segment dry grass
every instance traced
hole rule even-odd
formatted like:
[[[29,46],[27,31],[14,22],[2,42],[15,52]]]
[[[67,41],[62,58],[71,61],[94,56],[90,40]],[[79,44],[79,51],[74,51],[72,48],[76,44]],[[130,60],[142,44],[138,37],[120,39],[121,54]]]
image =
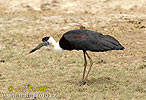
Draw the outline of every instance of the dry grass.
[[[56,99],[59,100],[146,100],[146,47],[145,45],[146,41],[146,33],[145,29],[146,21],[146,17],[142,17],[142,15],[137,16],[127,15],[129,14],[119,16],[119,15],[100,16],[92,15],[84,14],[83,16],[69,15],[48,15],[36,13],[18,14],[14,14],[10,15],[6,14],[0,16],[0,66],[0,94],[5,93],[24,93],[22,94],[30,93],[29,91],[23,92],[8,91],[8,86],[13,86],[14,88],[21,87],[26,87],[30,86],[37,87],[44,86],[48,87],[48,92],[42,92],[45,93],[52,94],[56,94]],[[40,42],[42,37],[48,35],[54,36],[57,40],[67,31],[72,29],[76,29],[82,27],[82,26],[102,33],[111,35],[115,37],[123,44],[126,49],[123,51],[113,51],[102,53],[97,53],[89,52],[94,62],[93,68],[89,76],[88,81],[88,85],[83,86],[79,86],[81,82],[82,75],[83,69],[83,57],[82,51],[71,51],[73,52],[66,51],[62,54],[55,53],[49,52],[44,48],[34,53],[29,55],[28,52]],[[10,98],[7,98],[3,100],[10,100]],[[42,100],[42,98],[37,98],[37,100]],[[26,100],[24,97],[22,100]]]

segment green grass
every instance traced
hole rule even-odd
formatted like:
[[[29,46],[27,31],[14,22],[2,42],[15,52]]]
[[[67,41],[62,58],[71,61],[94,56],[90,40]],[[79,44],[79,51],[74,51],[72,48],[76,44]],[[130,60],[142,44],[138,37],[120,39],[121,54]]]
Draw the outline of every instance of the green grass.
[[[77,26],[68,29],[62,30],[63,26],[68,26],[68,22],[63,24],[64,19],[67,19],[71,21],[72,17],[70,16],[62,18],[58,17],[60,19],[51,20],[55,18],[48,16],[49,18],[38,16],[39,17],[31,16],[1,16],[0,23],[1,23],[0,34],[0,60],[4,60],[4,62],[0,62],[0,94],[7,93],[14,93],[18,94],[20,93],[24,94],[29,93],[36,93],[27,91],[25,92],[17,92],[15,91],[9,92],[7,87],[12,86],[16,89],[18,87],[26,87],[27,89],[30,85],[35,88],[39,87],[44,86],[48,87],[48,91],[45,91],[41,93],[56,94],[56,98],[52,98],[50,99],[65,100],[146,100],[146,62],[143,60],[144,52],[137,53],[136,48],[133,50],[128,49],[124,51],[112,51],[104,53],[94,53],[88,52],[94,62],[93,67],[90,74],[88,78],[88,85],[80,86],[82,77],[83,69],[83,64],[84,64],[82,51],[71,51],[73,52],[66,51],[62,54],[55,53],[47,51],[45,48],[42,48],[36,52],[31,54],[27,53],[33,48],[40,42],[42,37],[48,35],[54,35],[57,40],[65,32],[71,29],[77,28]],[[130,38],[134,41],[132,37],[125,37],[124,42],[120,37],[125,35],[120,32],[119,33],[115,31],[117,38],[127,47],[132,46],[137,44],[127,44]],[[13,100],[19,100],[20,98],[11,98]],[[37,100],[42,100],[42,98],[37,98]],[[11,100],[7,98],[3,100]],[[26,100],[26,98],[21,98],[23,100]],[[74,15],[74,21],[76,18]],[[99,29],[101,27],[96,27]],[[53,27],[58,26],[60,27]],[[110,32],[110,26],[109,29]],[[48,98],[45,99],[48,100]]]

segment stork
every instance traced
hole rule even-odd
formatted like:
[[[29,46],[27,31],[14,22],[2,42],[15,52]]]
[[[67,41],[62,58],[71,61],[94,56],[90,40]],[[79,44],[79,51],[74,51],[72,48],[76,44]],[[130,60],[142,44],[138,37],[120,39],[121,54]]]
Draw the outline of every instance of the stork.
[[[36,47],[29,52],[31,53],[39,49],[44,46],[45,46],[49,49],[55,50],[57,51],[70,50],[68,51],[75,50],[81,50],[83,51],[84,59],[84,67],[82,81],[81,85],[85,85],[87,81],[87,79],[93,64],[93,61],[87,52],[87,51],[96,52],[103,52],[111,50],[124,50],[124,47],[120,44],[118,40],[117,40],[113,37],[108,35],[104,35],[100,33],[91,30],[83,29],[79,29],[75,30],[72,30],[67,32],[63,35],[59,41],[60,42],[56,42],[53,37],[45,37],[43,38],[41,43]],[[86,76],[85,75],[87,63],[87,61],[86,56],[89,59],[90,63],[89,69],[88,70]]]

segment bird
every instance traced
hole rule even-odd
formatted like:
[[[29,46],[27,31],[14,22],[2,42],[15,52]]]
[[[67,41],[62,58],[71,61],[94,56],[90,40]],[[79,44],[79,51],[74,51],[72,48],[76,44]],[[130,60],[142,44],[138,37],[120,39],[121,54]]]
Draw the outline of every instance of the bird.
[[[93,63],[93,61],[87,52],[87,51],[96,52],[103,52],[113,50],[124,50],[125,48],[120,44],[118,40],[117,40],[113,37],[109,35],[105,35],[101,33],[92,30],[84,29],[74,29],[76,30],[72,30],[68,31],[64,34],[62,36],[59,41],[60,42],[56,42],[54,38],[51,36],[47,36],[42,38],[42,42],[39,44],[33,49],[28,53],[32,53],[44,46],[45,46],[50,50],[56,51],[60,51],[69,50],[69,51],[76,50],[81,50],[83,51],[84,61],[84,67],[83,72],[82,81],[81,85],[85,85],[87,83],[87,79],[92,67]],[[86,75],[85,76],[87,63],[87,58],[89,59],[90,63],[90,65]]]

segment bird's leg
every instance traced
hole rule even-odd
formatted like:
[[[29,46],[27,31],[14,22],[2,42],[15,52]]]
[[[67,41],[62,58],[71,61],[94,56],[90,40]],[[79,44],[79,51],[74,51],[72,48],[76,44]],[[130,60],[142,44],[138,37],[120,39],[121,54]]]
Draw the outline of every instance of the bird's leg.
[[[87,80],[89,73],[93,64],[93,60],[91,58],[88,54],[89,53],[85,52],[87,56],[90,61],[90,66],[86,76],[84,80],[85,82]]]
[[[86,55],[86,53],[85,55],[86,51],[83,51],[84,57],[84,69],[83,73],[82,84],[80,85],[85,85],[86,83],[84,80],[86,69],[87,64]]]

